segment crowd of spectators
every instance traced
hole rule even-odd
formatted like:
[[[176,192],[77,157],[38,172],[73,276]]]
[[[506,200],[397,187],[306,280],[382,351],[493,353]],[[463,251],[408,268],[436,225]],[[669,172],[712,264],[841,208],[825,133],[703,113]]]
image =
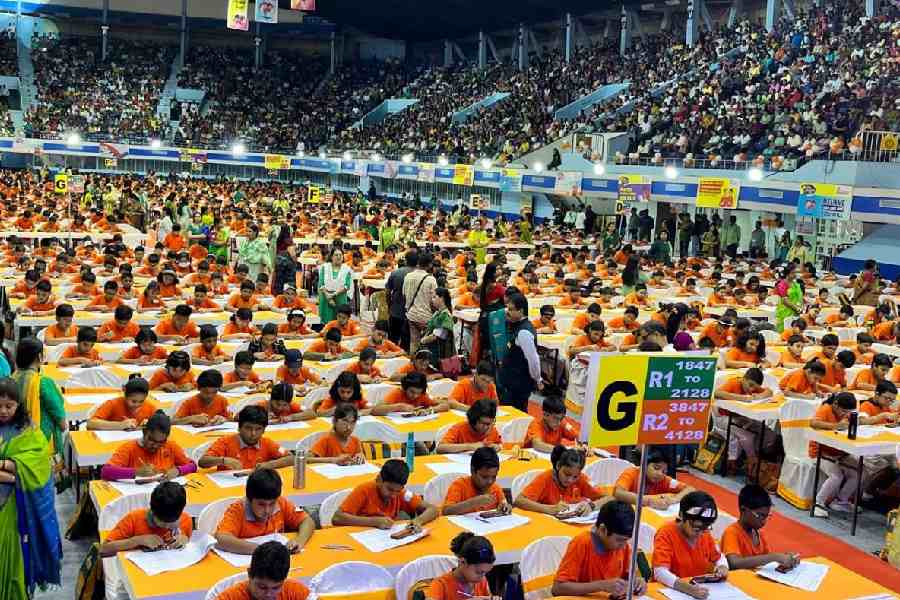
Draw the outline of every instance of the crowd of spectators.
[[[74,130],[86,137],[105,137],[122,140],[142,141],[163,135],[169,124],[158,118],[157,109],[160,95],[176,52],[175,47],[115,38],[109,39],[107,59],[103,61],[99,38],[45,38],[38,40],[33,55],[36,97],[25,117],[27,134],[36,137],[57,137]]]
[[[16,29],[12,27],[0,32],[0,75],[11,76],[18,76],[18,71]]]

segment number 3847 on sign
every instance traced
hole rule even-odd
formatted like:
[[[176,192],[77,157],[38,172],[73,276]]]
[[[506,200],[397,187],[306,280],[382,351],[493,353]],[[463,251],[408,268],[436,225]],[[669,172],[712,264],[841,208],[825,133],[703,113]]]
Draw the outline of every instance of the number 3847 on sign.
[[[582,423],[582,438],[593,445],[671,444],[703,442],[706,434],[714,384],[716,359],[712,357],[648,354],[604,355],[598,354],[593,357],[589,374]]]

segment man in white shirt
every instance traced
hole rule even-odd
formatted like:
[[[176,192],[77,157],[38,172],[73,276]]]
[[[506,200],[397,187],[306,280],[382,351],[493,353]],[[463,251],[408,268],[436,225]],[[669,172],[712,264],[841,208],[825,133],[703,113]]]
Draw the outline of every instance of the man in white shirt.
[[[409,324],[410,334],[410,355],[414,354],[419,347],[419,343],[425,328],[433,313],[431,302],[434,291],[437,287],[436,279],[430,272],[434,257],[429,253],[424,253],[419,256],[417,268],[403,279],[403,295],[406,300],[406,316]]]

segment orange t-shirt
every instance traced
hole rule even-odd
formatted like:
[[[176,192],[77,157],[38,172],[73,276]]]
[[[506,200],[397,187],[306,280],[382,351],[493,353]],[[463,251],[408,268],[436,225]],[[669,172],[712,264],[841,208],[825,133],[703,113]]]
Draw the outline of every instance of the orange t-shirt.
[[[166,470],[187,464],[191,462],[181,447],[171,441],[167,441],[154,453],[147,452],[140,444],[140,440],[131,440],[124,443],[117,448],[108,462],[109,465],[127,468],[137,469],[144,465],[151,465],[158,470]]]
[[[812,419],[834,424],[840,423],[832,408],[832,405],[824,403],[818,407]],[[809,441],[808,446],[808,453],[811,458],[815,458],[818,456],[819,448],[819,444],[813,441]],[[834,455],[838,452],[827,448],[823,451],[823,454]]]
[[[212,350],[207,351],[202,345],[196,345],[191,352],[192,359],[197,359],[210,361],[216,358],[227,356],[219,345],[214,346]]]
[[[471,406],[477,401],[481,399],[488,399],[498,403],[498,396],[495,385],[492,382],[485,391],[477,390],[474,383],[474,378],[470,377],[458,381],[450,391],[449,398],[465,405]]]
[[[704,575],[713,572],[715,565],[720,559],[721,555],[711,534],[707,531],[702,533],[694,546],[689,545],[676,522],[669,522],[658,529],[655,535],[652,562],[653,567],[666,567],[679,578],[687,578]]]
[[[541,329],[545,327],[550,327],[553,333],[558,332],[557,324],[555,319],[551,319],[550,324],[546,325],[542,322],[540,318],[536,318],[531,321],[533,326],[536,330]]]
[[[95,296],[86,307],[101,308],[112,311],[114,310],[119,306],[123,304],[123,298],[117,294],[112,299],[108,300],[106,299],[104,293],[99,295]]]
[[[254,371],[250,372],[246,379],[240,379],[237,371],[233,370],[224,374],[223,379],[224,384],[231,384],[241,382],[243,381],[249,383],[256,384],[260,383],[261,380],[258,374]]]
[[[877,405],[873,401],[867,400],[860,404],[860,412],[864,413],[870,417],[876,417],[882,414],[893,412],[889,409],[885,409]]]
[[[277,330],[279,334],[307,335],[313,332],[305,323],[300,325],[300,327],[296,329],[293,329],[290,323],[280,323]]]
[[[648,479],[645,484],[645,495],[675,494],[679,493],[685,488],[684,484],[664,474],[662,479],[656,482],[650,482]],[[637,493],[639,478],[639,468],[635,467],[631,467],[622,472],[615,485],[628,492]]]
[[[318,410],[328,410],[336,406],[336,404],[329,393],[329,395],[326,395],[322,402],[318,408]],[[354,403],[358,410],[363,410],[369,408],[369,404],[365,398],[365,394],[363,391],[360,399]]]
[[[134,419],[139,426],[151,417],[159,408],[147,400],[133,413],[129,412],[123,396],[105,402],[98,407],[93,416],[95,418],[106,421],[112,421],[119,422],[129,419]]]
[[[354,352],[361,352],[368,347],[373,347],[377,353],[383,353],[403,351],[400,347],[388,339],[384,339],[380,345],[374,346],[371,338],[367,337],[360,341],[354,348]]]
[[[630,323],[626,324],[624,318],[624,317],[613,317],[607,324],[609,329],[633,331],[637,330],[639,327],[637,320],[633,321]]]
[[[578,329],[584,331],[590,322],[591,322],[587,312],[578,313],[573,320],[570,329]],[[539,327],[538,326],[535,322],[535,327]]]
[[[229,406],[227,398],[219,394],[215,395],[212,401],[209,405],[205,405],[198,394],[186,399],[179,407],[174,417],[179,418],[203,414],[210,418],[221,416],[230,420],[232,415]]]
[[[240,461],[243,469],[250,469],[255,468],[257,464],[284,457],[286,453],[278,444],[266,437],[261,437],[256,447],[244,446],[238,433],[220,438],[213,443],[207,451],[207,456],[235,458]],[[221,465],[218,470],[227,470]]]
[[[562,501],[573,505],[586,499],[591,500],[597,500],[601,495],[591,484],[586,476],[582,472],[574,484],[564,489],[560,488],[553,476],[553,469],[540,473],[521,493],[527,498],[535,502],[547,505],[555,505]]]
[[[475,430],[470,427],[468,421],[455,424],[451,427],[444,436],[440,443],[454,444],[483,443],[497,444],[501,443],[500,435],[496,428],[492,426],[485,436],[479,435]]]
[[[353,489],[340,506],[342,512],[359,516],[371,517],[384,516],[395,520],[401,511],[410,515],[415,515],[424,501],[421,496],[402,489],[399,494],[392,496],[386,503],[382,498],[374,480],[360,485]]]
[[[155,535],[167,542],[174,541],[173,530],[150,526],[150,509],[143,508],[131,511],[121,518],[107,536],[105,541],[120,541],[146,535]],[[184,511],[179,518],[179,528],[181,533],[187,537],[191,536],[193,529],[192,518]]]
[[[45,328],[45,340],[48,340],[62,338],[77,338],[78,327],[72,324],[68,329],[64,331],[59,328],[55,323]]]
[[[181,336],[189,338],[199,338],[200,334],[198,326],[192,321],[188,321],[182,330],[176,330],[171,317],[163,320],[158,323],[154,331],[160,336]]]
[[[320,334],[323,338],[328,331],[333,328],[338,328],[343,338],[359,335],[361,332],[360,324],[356,321],[350,319],[343,327],[339,326],[337,319],[326,324],[321,331]]]
[[[717,391],[721,391],[732,394],[748,395],[744,390],[742,384],[742,376],[738,375],[729,378],[717,387]]]
[[[745,362],[749,362],[754,364],[758,364],[761,358],[755,353],[751,353],[744,351],[739,348],[730,348],[726,354],[726,360]]]
[[[258,521],[246,505],[246,499],[238,499],[229,506],[219,523],[217,529],[217,533],[227,533],[242,539],[297,530],[299,526],[307,517],[306,511],[297,508],[290,500],[281,495],[277,500],[277,507],[273,515],[265,521]],[[248,515],[254,518],[248,520]]]
[[[362,375],[363,373],[360,361],[357,360],[347,367],[345,371],[353,373],[357,375]],[[379,377],[383,378],[384,374],[380,370],[378,367],[373,364],[370,369],[368,373],[365,373],[367,375],[370,377]]]
[[[483,494],[478,492],[472,480],[472,476],[464,476],[453,481],[447,491],[443,504],[444,506],[456,504]],[[474,510],[481,511],[486,511],[495,509],[505,502],[505,497],[502,489],[495,481],[486,493],[493,496],[493,500],[486,504],[479,506]]]
[[[122,355],[121,358],[132,360],[145,356],[139,346],[135,345],[126,350]],[[153,352],[148,356],[153,359],[163,359],[167,358],[168,354],[167,350],[161,346],[155,346]]]
[[[35,312],[51,311],[56,309],[56,299],[53,295],[48,296],[47,301],[42,303],[38,301],[37,295],[33,295],[28,297],[23,306],[23,307]]]
[[[276,381],[294,385],[304,384],[308,381],[314,381],[314,374],[306,367],[301,367],[298,374],[292,374],[286,366],[282,365],[276,370]]]
[[[199,303],[195,297],[191,297],[186,303],[188,305],[197,310],[208,309],[221,310],[222,308],[218,303],[214,301],[207,297],[203,298]]]
[[[178,386],[187,384],[191,384],[196,388],[196,381],[193,374],[190,370],[186,371],[184,375],[177,379],[173,379],[166,368],[164,367],[158,370],[154,373],[149,381],[149,386],[151,390],[156,389],[165,384],[169,383],[173,383]]]
[[[139,325],[132,321],[127,322],[124,326],[120,326],[117,321],[114,319],[104,323],[98,330],[98,338],[105,341],[104,335],[108,332],[112,334],[110,341],[119,342],[126,338],[135,338],[140,331]]]
[[[463,589],[452,571],[432,580],[426,597],[430,600],[463,600],[474,597],[489,597],[491,594],[487,580],[483,578],[476,583],[472,588],[471,594]]]
[[[247,309],[252,309],[259,305],[260,303],[256,295],[254,294],[247,300],[243,299],[240,293],[233,293],[227,301],[227,306],[236,309],[246,308]]]
[[[875,378],[872,368],[868,368],[862,370],[858,372],[856,377],[853,382],[851,388],[857,389],[859,384],[865,384],[875,386],[878,382]]]
[[[631,552],[629,543],[616,550],[599,552],[590,531],[584,531],[573,538],[569,543],[556,573],[555,581],[562,582],[585,583],[614,579],[626,579],[631,561]]]
[[[736,554],[742,557],[749,557],[765,555],[771,552],[770,546],[762,530],[757,530],[759,538],[759,545],[754,545],[751,535],[744,529],[738,521],[728,526],[722,535],[720,547],[723,554],[727,556],[731,554]]]
[[[244,326],[239,326],[234,321],[230,321],[222,328],[222,335],[226,336],[238,334],[249,334],[253,336],[259,335],[259,330],[251,324]]]
[[[799,358],[793,356],[787,349],[781,353],[779,361],[779,366],[783,367],[787,364],[791,364],[795,365],[800,364],[805,364],[806,361],[802,358],[802,354]]]
[[[60,358],[84,358],[96,361],[100,361],[101,357],[95,348],[92,347],[88,352],[83,354],[78,351],[77,344],[75,344],[66,348],[61,355]]]
[[[279,592],[276,600],[306,600],[310,594],[309,589],[301,582],[289,579],[284,582],[283,586]],[[249,582],[243,581],[228,588],[218,595],[215,600],[253,600],[249,588]]]
[[[875,326],[872,331],[872,335],[876,341],[890,341],[894,339],[893,330],[894,321],[885,321]]]
[[[724,332],[719,332],[716,323],[711,323],[704,327],[700,335],[699,339],[706,337],[713,341],[713,342],[717,348],[724,348],[728,343],[728,335],[727,330]]]
[[[793,392],[803,394],[809,394],[814,392],[814,387],[807,378],[803,369],[802,368],[789,371],[779,382],[779,386],[783,392]]]
[[[542,417],[535,417],[527,429],[522,447],[528,448],[532,447],[535,439],[554,446],[562,444],[565,445],[572,445],[576,438],[577,433],[571,425],[564,421],[556,430],[548,430]]]
[[[165,306],[163,302],[159,297],[154,301],[149,300],[145,294],[141,294],[137,300],[137,307],[140,309],[160,309]]]
[[[315,456],[323,458],[329,458],[338,457],[344,455],[356,455],[362,452],[361,444],[359,439],[351,435],[346,444],[342,444],[333,431],[317,440],[311,449],[311,453]]]
[[[428,395],[425,391],[412,401],[409,400],[405,392],[402,388],[392,388],[385,396],[382,402],[384,404],[402,404],[400,403],[410,404],[417,408],[427,408],[437,405]]]

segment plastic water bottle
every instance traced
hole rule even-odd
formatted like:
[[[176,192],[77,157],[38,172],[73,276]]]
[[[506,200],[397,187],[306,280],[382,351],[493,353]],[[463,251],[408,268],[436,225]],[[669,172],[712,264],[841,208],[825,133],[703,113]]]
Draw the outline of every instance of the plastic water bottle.
[[[848,427],[847,431],[849,440],[855,440],[857,437],[858,428],[859,416],[857,411],[852,411],[848,418]]]
[[[407,437],[406,448],[406,460],[407,466],[410,472],[413,472],[414,468],[415,447],[415,443],[414,436],[413,432],[409,432]]]
[[[306,450],[298,450],[295,455],[294,459],[293,480],[293,485],[294,489],[304,489],[306,481],[306,472],[307,454]]]

